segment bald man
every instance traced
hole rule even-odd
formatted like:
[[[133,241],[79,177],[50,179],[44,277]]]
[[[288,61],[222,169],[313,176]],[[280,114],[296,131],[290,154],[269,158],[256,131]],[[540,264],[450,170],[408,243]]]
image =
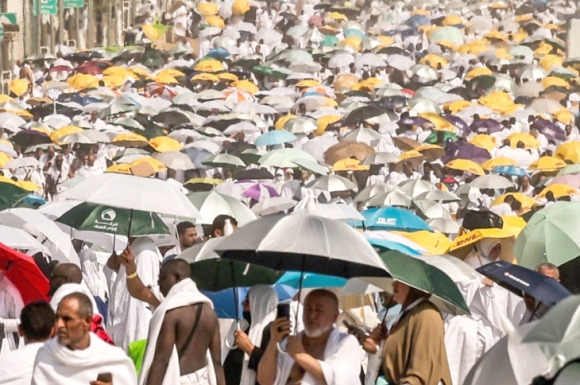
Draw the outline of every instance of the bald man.
[[[211,301],[198,290],[196,284],[190,279],[191,273],[189,265],[185,260],[175,259],[166,262],[161,266],[158,283],[163,299],[153,315],[149,328],[147,349],[143,361],[139,384],[144,385],[181,384],[196,384],[203,385],[213,383],[225,385],[225,378],[221,362],[221,345],[218,319],[214,311]],[[213,370],[208,369],[209,359],[213,364]]]

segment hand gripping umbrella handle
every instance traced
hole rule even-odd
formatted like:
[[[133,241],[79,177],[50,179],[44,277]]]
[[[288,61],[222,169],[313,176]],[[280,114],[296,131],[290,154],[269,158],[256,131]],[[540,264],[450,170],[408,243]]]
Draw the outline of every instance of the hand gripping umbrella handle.
[[[224,343],[227,348],[231,350],[237,349],[238,347],[235,343],[235,330],[234,333],[234,342],[230,342],[230,341],[227,336],[224,339]],[[240,326],[239,322],[240,321],[236,322],[236,330],[240,330]]]

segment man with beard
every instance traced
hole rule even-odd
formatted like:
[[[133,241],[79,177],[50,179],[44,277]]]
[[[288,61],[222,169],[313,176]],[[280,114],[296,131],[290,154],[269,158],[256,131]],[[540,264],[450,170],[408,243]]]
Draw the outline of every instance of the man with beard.
[[[290,336],[290,321],[285,318],[279,318],[272,323],[271,330],[271,339],[261,360],[258,367],[258,382],[262,385],[308,384],[349,385],[360,383],[360,367],[363,354],[358,342],[354,336],[340,332],[334,325],[339,314],[338,298],[331,292],[322,288],[309,293],[304,302],[304,310],[303,315],[304,331],[296,336]],[[279,354],[277,345],[281,342],[286,339],[285,347],[287,354]]]

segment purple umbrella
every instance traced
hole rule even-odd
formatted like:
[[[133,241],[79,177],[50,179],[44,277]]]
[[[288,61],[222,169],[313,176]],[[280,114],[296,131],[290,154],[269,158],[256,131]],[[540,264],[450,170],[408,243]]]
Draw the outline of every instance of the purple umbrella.
[[[470,131],[474,133],[489,134],[496,132],[498,132],[502,130],[500,123],[495,120],[491,119],[480,119],[475,121],[469,126]]]
[[[454,115],[448,114],[443,114],[441,116],[463,132],[466,132],[469,128],[469,127],[465,121],[459,117]]]
[[[539,118],[534,122],[532,127],[536,127],[540,133],[542,133],[549,140],[558,140],[562,141],[566,140],[566,136],[565,132],[561,130],[558,126],[551,122],[543,118]]]
[[[271,197],[279,197],[279,195],[274,187],[262,183],[258,183],[251,186],[242,193],[242,196],[251,198],[258,202],[266,198]]]
[[[449,142],[446,147],[446,155],[442,157],[442,161],[445,163],[455,159],[470,159],[475,161],[479,163],[486,160],[491,159],[490,153],[486,150],[469,143],[461,141],[455,142]]]

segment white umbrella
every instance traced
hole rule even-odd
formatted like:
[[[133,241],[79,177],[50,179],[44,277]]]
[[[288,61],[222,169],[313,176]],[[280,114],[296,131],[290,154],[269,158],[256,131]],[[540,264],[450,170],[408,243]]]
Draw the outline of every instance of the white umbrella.
[[[462,260],[456,257],[448,255],[442,255],[440,256],[430,256],[426,257],[420,256],[416,257],[425,261],[426,263],[436,267],[443,271],[455,282],[471,281],[475,280],[479,282],[485,277]]]
[[[480,176],[473,180],[469,185],[473,188],[486,189],[501,189],[513,187],[514,183],[506,178],[502,176],[494,174],[490,174],[488,175]]]
[[[443,233],[448,234],[456,234],[459,232],[460,228],[459,224],[454,220],[450,218],[432,218],[425,221],[432,228]]]
[[[440,203],[428,200],[419,200],[414,202],[415,204],[425,217],[431,219],[441,218],[446,219],[451,218],[451,215],[448,209],[447,209]]]
[[[93,144],[97,143],[97,141],[93,139],[81,132],[82,133],[75,133],[63,136],[64,137],[59,138],[59,143],[70,144],[77,144],[75,143],[84,144]]]
[[[400,158],[396,155],[392,153],[388,152],[378,152],[368,156],[363,160],[361,164],[366,165],[385,164],[392,163],[396,163],[400,161]]]
[[[48,248],[53,258],[61,262],[72,263],[80,265],[78,256],[70,240],[69,236],[62,231],[54,222],[35,210],[26,208],[15,208],[0,211],[0,223],[7,226],[16,228],[23,229],[34,237]]]
[[[361,127],[351,132],[344,137],[344,141],[345,140],[363,143],[370,145],[374,142],[382,138],[382,135],[375,131],[369,128],[365,127]]]
[[[352,182],[346,178],[336,175],[327,175],[320,177],[309,183],[306,187],[311,188],[317,189],[329,192],[333,192],[346,191],[356,189],[356,185]]]
[[[378,207],[391,206],[406,207],[410,207],[412,203],[412,199],[405,193],[401,189],[397,188],[392,188],[392,190],[387,192],[381,193],[371,198],[364,203],[368,207]]]
[[[170,152],[156,153],[152,156],[158,160],[162,163],[167,167],[171,169],[178,170],[188,170],[195,169],[195,166],[188,155],[184,153],[173,151]]]
[[[274,214],[293,208],[297,202],[291,198],[281,197],[267,197],[259,202],[255,205],[251,209],[254,214],[262,216]]]
[[[189,200],[186,196],[170,185],[159,179],[144,178],[136,176],[112,173],[106,173],[101,175],[94,176],[83,181],[61,194],[61,198],[72,199],[115,207],[145,211],[172,216],[191,218],[200,218],[200,213]]]
[[[414,197],[414,199],[418,201],[421,200],[430,200],[442,203],[457,202],[461,200],[458,196],[452,193],[443,190],[439,190],[435,189],[430,191],[424,192]]]
[[[357,278],[351,278],[346,284],[340,291],[339,296],[362,295],[378,293],[385,291],[383,289]]]
[[[366,230],[362,234],[366,239],[375,238],[382,239],[402,244],[412,249],[417,251],[422,254],[427,254],[428,250],[401,235],[392,233],[388,231],[372,231]]]
[[[37,240],[24,230],[7,226],[0,225],[0,242],[12,248],[23,252],[28,255],[33,255],[38,252],[51,253],[43,246]]]
[[[437,188],[433,184],[427,181],[420,179],[410,179],[412,180],[405,181],[399,184],[400,189],[411,197],[414,198],[423,193],[435,190]]]
[[[301,150],[306,152],[311,155],[320,163],[324,163],[324,154],[328,148],[339,142],[334,136],[328,135],[323,135],[310,140],[301,146]]]
[[[352,54],[346,53],[340,53],[331,57],[328,63],[329,68],[334,68],[347,67],[351,64],[355,62],[355,60]]]
[[[366,66],[372,68],[382,67],[386,66],[385,60],[378,55],[373,53],[366,53],[356,58],[355,62],[356,68],[360,69]]]
[[[373,197],[383,193],[389,192],[393,190],[394,186],[387,184],[375,184],[366,187],[358,193],[354,200],[356,202],[363,202],[367,201]]]
[[[356,220],[360,221],[365,219],[355,208],[344,204],[322,204],[318,203],[313,206],[311,214],[323,217],[329,219],[345,221]],[[291,214],[303,214],[307,212],[306,208],[302,209],[296,210]]]
[[[197,223],[204,224],[212,224],[215,217],[219,215],[228,215],[236,218],[239,226],[243,226],[257,218],[255,214],[243,203],[239,200],[227,195],[221,194],[213,191],[211,192],[201,192],[191,193],[187,195],[189,199],[199,211],[202,219],[197,221]]]
[[[14,169],[28,167],[38,167],[41,165],[39,161],[32,157],[25,157],[23,158],[18,158],[10,160],[4,167],[6,169]]]

